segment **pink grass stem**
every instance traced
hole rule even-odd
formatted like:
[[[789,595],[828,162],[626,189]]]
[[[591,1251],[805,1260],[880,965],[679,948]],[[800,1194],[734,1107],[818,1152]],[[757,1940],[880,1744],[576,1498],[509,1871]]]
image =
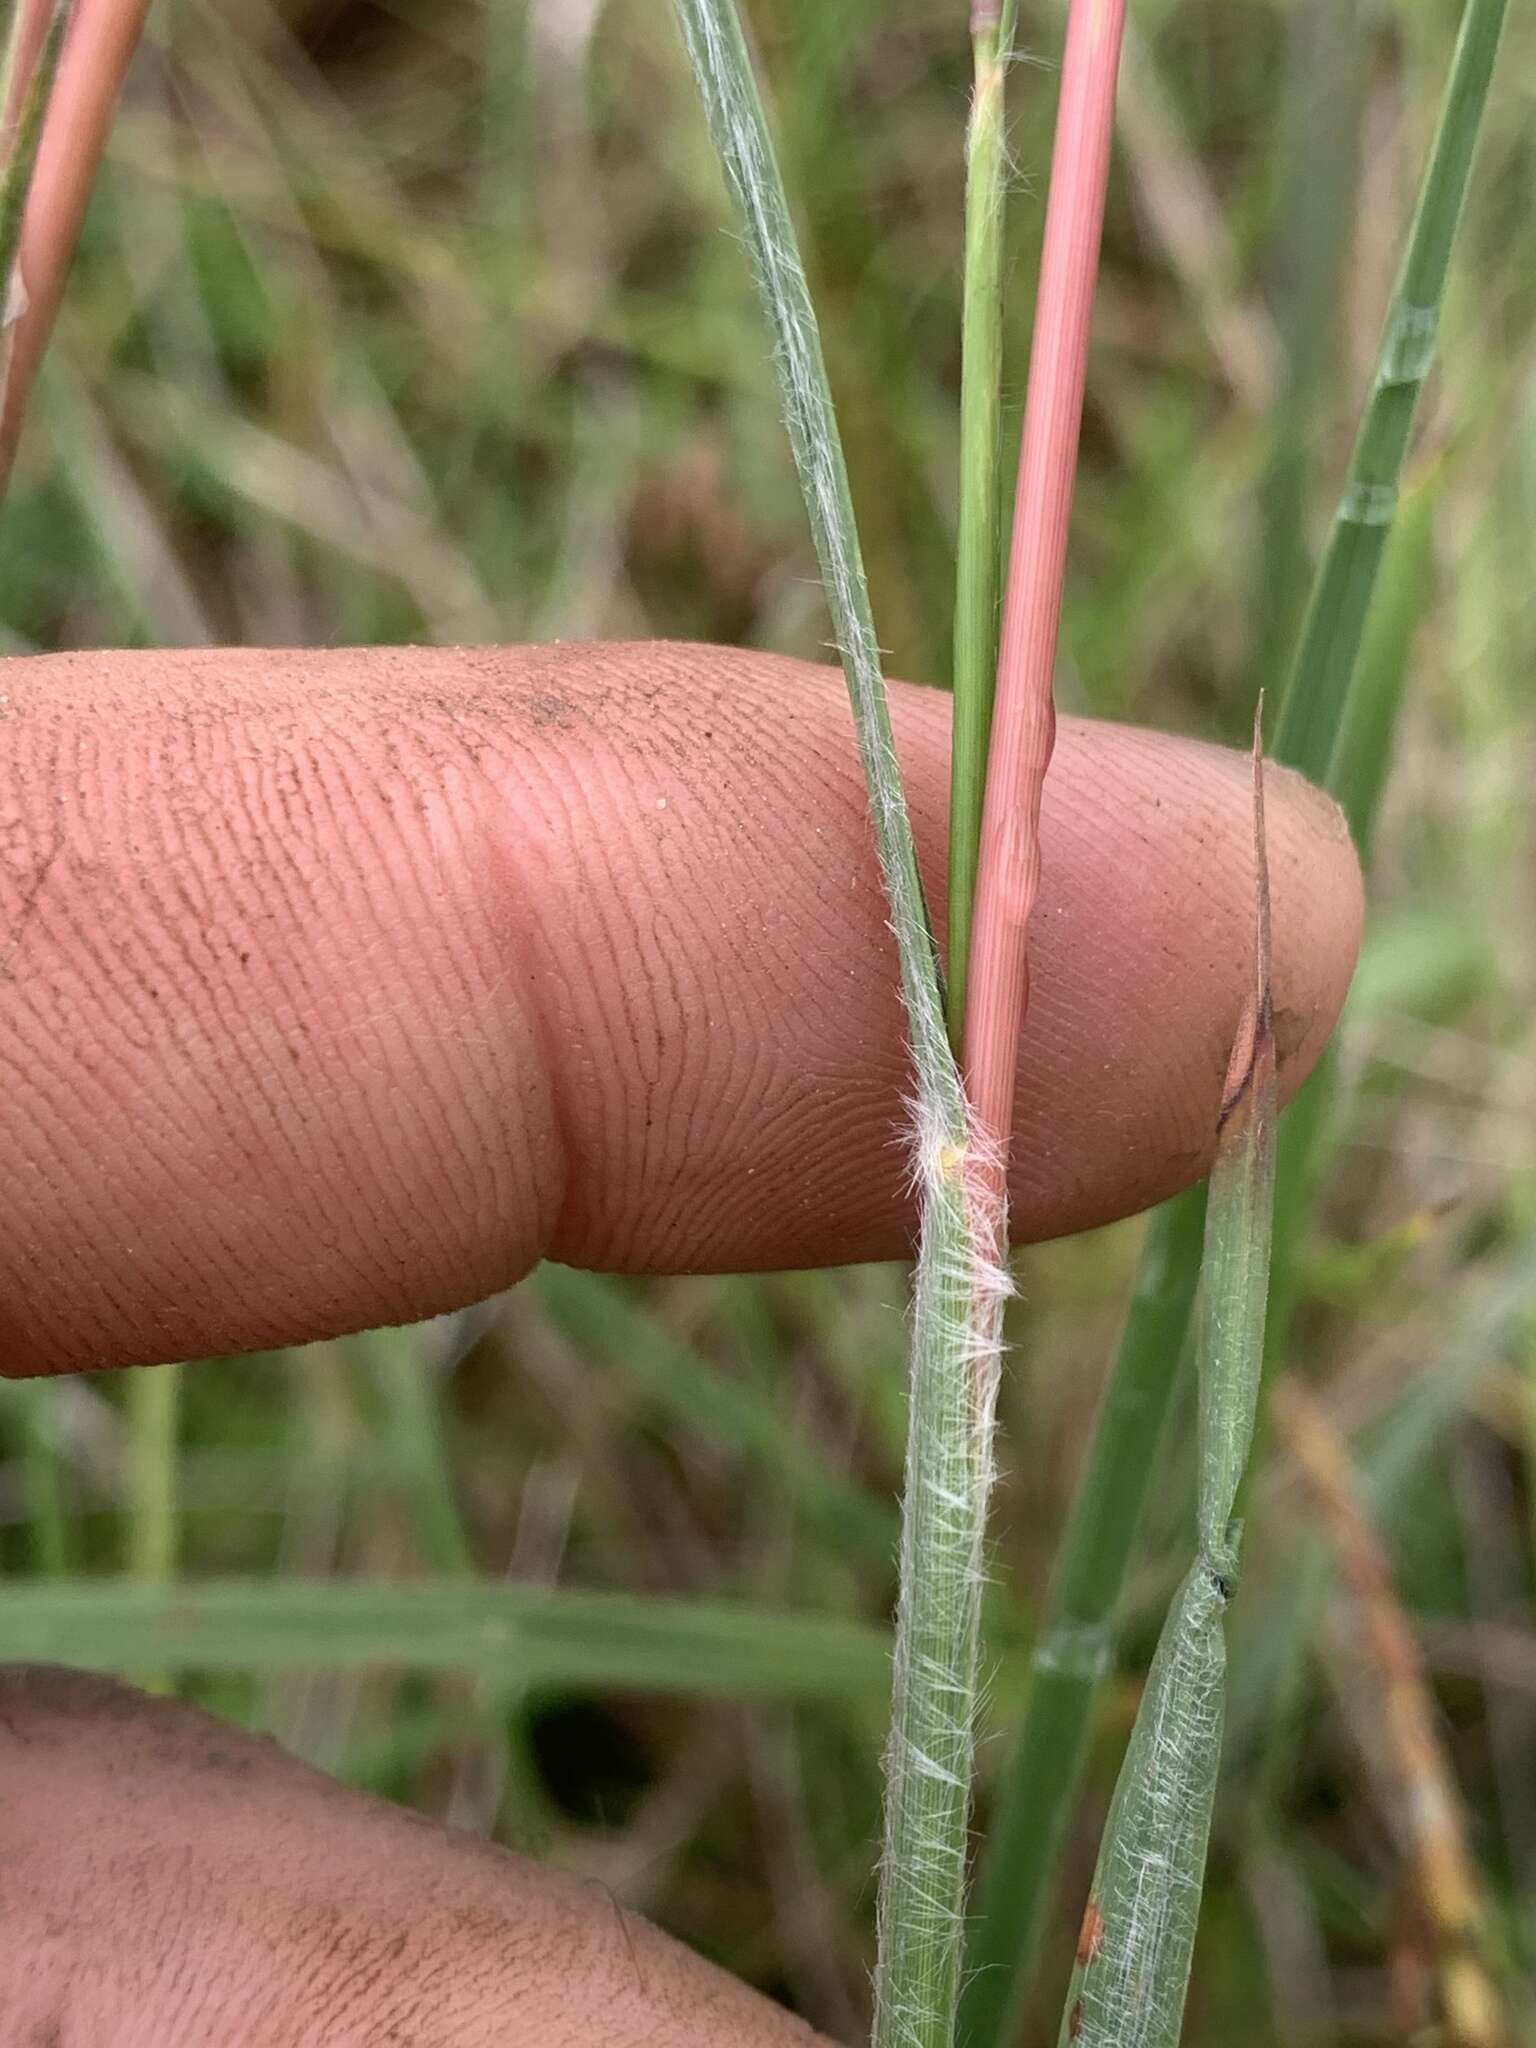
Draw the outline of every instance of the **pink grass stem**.
[[[55,318],[122,82],[139,39],[149,0],[75,0],[40,143],[22,229],[17,265],[26,294],[26,308],[11,330],[0,399],[0,486],[8,477],[18,441],[24,407]],[[49,9],[34,5],[28,27],[33,61]]]
[[[967,1090],[987,1149],[999,1161],[994,1191],[1000,1205],[1012,1125],[1018,1052],[1028,992],[1027,935],[1041,868],[1039,829],[1042,787],[1055,736],[1053,683],[1093,302],[1100,246],[1126,0],[1071,0],[1031,355],[982,828],[964,1053]]]

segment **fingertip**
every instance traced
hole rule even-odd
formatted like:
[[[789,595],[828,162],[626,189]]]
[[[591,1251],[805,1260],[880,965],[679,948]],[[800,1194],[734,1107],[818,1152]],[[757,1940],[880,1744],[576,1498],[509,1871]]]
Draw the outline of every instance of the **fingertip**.
[[[1248,752],[1102,721],[1063,718],[1043,797],[1043,883],[1031,930],[1031,1004],[1020,1054],[1010,1219],[1020,1242],[1094,1227],[1161,1200],[1199,1179],[1212,1160],[1223,1076],[1252,976],[1254,917],[1252,760]],[[1281,1095],[1289,1100],[1315,1065],[1341,1011],[1359,948],[1363,901],[1359,865],[1342,815],[1331,799],[1289,769],[1265,768]],[[878,890],[860,884],[860,919],[833,942],[836,961],[856,975],[821,1034],[865,1044],[856,1077],[833,1115],[857,1104],[840,1143],[841,1171],[821,1181],[823,1233],[847,1258],[889,1256],[903,1248],[896,1148],[899,1113],[894,1102],[872,1143],[879,1088],[869,1024],[884,1010],[891,1042],[899,1036],[894,960]],[[947,692],[892,682],[891,713],[934,925],[946,928],[950,702]],[[852,804],[862,813],[848,714],[836,676],[792,663],[718,654],[736,686],[769,687],[777,699],[785,765],[800,755],[828,759],[830,731],[845,751]],[[757,1186],[765,1242],[783,1220],[771,1175]],[[792,1013],[801,1031],[822,1005],[800,1001]],[[872,884],[874,859],[867,825],[861,827]],[[872,928],[887,954],[883,986]]]
[[[1086,1229],[1169,1197],[1200,1177],[1212,1161],[1223,1074],[1252,976],[1255,895],[1252,766],[1247,753],[1136,728],[1064,718],[1043,804],[1044,872],[1031,938],[1031,1005],[1022,1046],[1012,1187],[1015,1230],[1023,1240]],[[1281,1096],[1288,1101],[1310,1073],[1337,1021],[1357,958],[1364,904],[1359,864],[1342,815],[1331,799],[1289,770],[1269,766],[1265,780]]]
[[[1270,855],[1273,943],[1276,966],[1276,1027],[1282,1096],[1289,1101],[1310,1074],[1338,1022],[1359,957],[1364,922],[1365,890],[1361,865],[1344,812],[1334,799],[1295,770],[1269,760],[1265,765],[1266,824]],[[1276,867],[1283,860],[1286,868],[1277,883]]]

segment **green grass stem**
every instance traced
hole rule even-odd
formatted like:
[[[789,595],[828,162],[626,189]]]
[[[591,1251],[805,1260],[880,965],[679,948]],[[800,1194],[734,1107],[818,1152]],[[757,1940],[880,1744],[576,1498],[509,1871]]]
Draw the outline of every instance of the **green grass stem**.
[[[1271,448],[1259,502],[1261,526],[1253,586],[1258,648],[1255,670],[1261,686],[1277,693],[1288,679],[1313,570],[1309,537],[1321,403],[1331,394],[1335,363],[1341,269],[1352,226],[1359,162],[1364,44],[1355,0],[1302,0],[1288,11],[1288,58],[1283,127],[1283,181],[1279,203],[1272,293],[1284,367],[1273,411]]]
[[[1430,581],[1434,507],[1438,496],[1438,471],[1407,494],[1387,544],[1379,580],[1333,741],[1325,784],[1344,810],[1363,866],[1369,869],[1377,811],[1390,765],[1413,637],[1423,612]],[[1297,1289],[1298,1267],[1319,1183],[1338,1092],[1338,1055],[1331,1044],[1282,1121],[1277,1149],[1274,1248],[1269,1326],[1272,1352],[1285,1346]]]
[[[169,1587],[176,1575],[178,1526],[178,1450],[181,1414],[181,1367],[168,1365],[137,1368],[129,1373],[125,1393],[124,1569],[128,1577],[146,1585]],[[147,1666],[136,1673],[137,1681],[150,1691],[169,1691],[174,1683],[171,1673]]]
[[[1406,492],[1384,556],[1377,590],[1330,753],[1325,785],[1344,810],[1363,863],[1369,860],[1380,802],[1388,775],[1415,634],[1423,615],[1431,585],[1434,522],[1443,471],[1439,465]]]
[[[1345,806],[1362,860],[1366,861],[1401,699],[1405,665],[1427,567],[1431,533],[1431,493],[1420,490],[1402,547],[1389,547],[1397,515],[1400,481],[1420,392],[1429,370],[1449,262],[1486,103],[1507,0],[1470,0],[1463,15],[1431,153],[1378,355],[1376,375],[1308,611],[1297,661],[1275,732],[1275,757],[1328,787]],[[1284,1338],[1293,1304],[1296,1262],[1318,1176],[1318,1155],[1334,1092],[1334,1058],[1327,1054],[1281,1131],[1278,1170],[1273,1341]],[[1392,565],[1380,602],[1386,613],[1378,632],[1372,611],[1384,558]]]
[[[31,1564],[40,1577],[55,1580],[72,1570],[76,1560],[75,1530],[69,1511],[64,1468],[57,1439],[58,1386],[47,1379],[17,1383],[9,1392],[9,1405],[14,1422]]]
[[[1398,505],[1399,479],[1433,342],[1453,242],[1489,90],[1505,9],[1504,0],[1469,0],[1460,30],[1420,198],[1378,358],[1377,375],[1311,603],[1295,672],[1276,730],[1276,756],[1325,784],[1345,809],[1362,863],[1368,867],[1379,803],[1389,767],[1413,637],[1427,594],[1438,470]],[[1273,1351],[1284,1347],[1297,1300],[1299,1259],[1311,1216],[1337,1095],[1337,1059],[1330,1047],[1282,1125],[1277,1150],[1270,1343]],[[1273,1702],[1255,1812],[1261,1816],[1284,1781],[1298,1733],[1299,1670],[1291,1670]],[[1401,336],[1416,325],[1423,349],[1418,363],[1401,361]],[[1381,516],[1370,522],[1353,515],[1373,508]],[[1370,484],[1377,495],[1361,499],[1360,484]]]
[[[1272,750],[1276,759],[1322,781],[1326,777],[1388,532],[1396,512],[1400,476],[1422,387],[1432,362],[1448,268],[1506,11],[1506,0],[1467,0],[1428,166],[1377,358],[1373,384],[1353,451],[1347,479],[1304,620],[1296,662],[1277,717]]]
[[[128,1375],[125,1392],[126,1456],[124,1563],[127,1574],[142,1583],[164,1585],[174,1577],[177,1559],[177,1465],[181,1394],[181,1367],[166,1366],[135,1369]]]
[[[977,7],[972,18],[973,98],[968,128],[962,319],[961,457],[953,660],[953,707],[948,894],[948,1016],[951,1042],[958,1056],[964,1039],[965,1004],[987,759],[996,679],[1001,588],[1002,461],[1001,400],[1005,226],[1007,184],[1006,85],[1016,18],[1016,0],[1005,0],[1003,7]]]
[[[423,1563],[440,1576],[470,1576],[475,1568],[473,1549],[455,1497],[452,1463],[445,1438],[440,1387],[414,1333],[406,1329],[381,1329],[353,1338],[349,1346],[373,1382],[392,1459],[407,1496],[417,1544]]]

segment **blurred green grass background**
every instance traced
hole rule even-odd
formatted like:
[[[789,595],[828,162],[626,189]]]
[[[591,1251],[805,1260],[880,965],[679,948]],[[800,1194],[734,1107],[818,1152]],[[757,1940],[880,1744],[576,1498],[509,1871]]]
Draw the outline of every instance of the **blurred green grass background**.
[[[0,556],[0,644],[12,652],[80,646],[679,636],[822,654],[827,631],[752,292],[668,12],[650,0],[397,0],[391,5],[160,1],[118,125],[21,455]],[[905,1339],[899,1270],[635,1284],[546,1270],[484,1317],[184,1373],[171,1475],[162,1376],[0,1388],[0,1538],[12,1615],[4,1648],[160,1675],[344,1776],[581,1870],[843,2038],[865,2025]],[[1536,1970],[1536,1032],[1532,540],[1536,519],[1535,29],[1516,9],[1495,86],[1414,473],[1436,472],[1433,553],[1373,872],[1371,933],[1340,1043],[1346,1087],[1304,1239],[1288,1357],[1352,1447],[1423,1648],[1505,1955]],[[1142,0],[1128,52],[1060,667],[1067,708],[1241,739],[1260,684],[1277,685],[1343,466],[1456,24],[1450,0]],[[930,0],[757,0],[752,12],[818,298],[890,671],[940,683],[948,662],[956,476],[962,135],[970,71],[963,7]],[[1233,1723],[1186,2039],[1193,2044],[1426,2042],[1427,1951],[1350,1614],[1282,1444],[1262,1469],[1235,1627]],[[1135,1222],[1026,1257],[994,1540],[992,1725],[1004,1731],[1144,1229]],[[1147,1651],[1188,1545],[1188,1428],[1173,1430],[1029,2042],[1052,2040],[1075,1920]],[[1014,75],[1009,388],[1020,397],[1053,92],[1047,68]],[[1023,47],[1059,48],[1058,9],[1025,5]]]

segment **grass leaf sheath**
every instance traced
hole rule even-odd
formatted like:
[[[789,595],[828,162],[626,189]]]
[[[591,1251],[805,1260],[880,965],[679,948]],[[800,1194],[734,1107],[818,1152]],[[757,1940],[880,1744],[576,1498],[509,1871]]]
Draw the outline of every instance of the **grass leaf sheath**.
[[[984,2048],[1016,2038],[1090,1744],[1099,1689],[1115,1662],[1121,1596],[1152,1485],[1194,1306],[1206,1216],[1206,1191],[1203,1183],[1162,1206],[1150,1220],[1140,1273],[1032,1648],[1024,1705],[997,1793],[971,1921],[960,2035],[967,2048]]]
[[[947,1060],[937,964],[893,739],[846,468],[829,390],[817,323],[788,205],[734,0],[675,0],[687,46],[770,325],[781,399],[849,692],[900,960],[903,993],[920,1085],[936,1098],[942,1092],[956,1131],[960,1130],[961,1098],[952,1060]]]
[[[1068,2048],[1177,2048],[1203,1884],[1206,1847],[1219,1764],[1224,1702],[1224,1616],[1236,1587],[1240,1532],[1236,1506],[1252,1438],[1262,1368],[1272,1210],[1276,1095],[1261,759],[1255,747],[1255,982],[1227,1073],[1211,1180],[1202,1276],[1197,1556],[1168,1616],[1118,1781],[1082,1928],[1059,2041]]]

